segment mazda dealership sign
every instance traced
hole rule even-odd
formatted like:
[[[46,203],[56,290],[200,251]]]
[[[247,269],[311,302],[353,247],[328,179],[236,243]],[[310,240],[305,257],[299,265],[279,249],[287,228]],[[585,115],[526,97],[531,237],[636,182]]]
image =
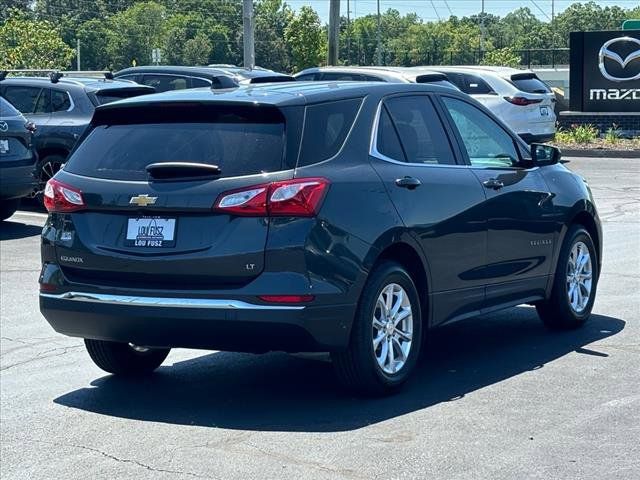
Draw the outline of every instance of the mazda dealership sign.
[[[570,106],[572,111],[597,112],[640,112],[640,30],[627,31],[575,32],[571,33],[570,97],[571,101]]]

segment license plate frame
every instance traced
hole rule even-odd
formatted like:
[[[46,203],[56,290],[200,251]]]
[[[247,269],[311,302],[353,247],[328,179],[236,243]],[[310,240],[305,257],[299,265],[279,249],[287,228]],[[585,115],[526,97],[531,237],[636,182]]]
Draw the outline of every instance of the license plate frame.
[[[154,249],[174,247],[176,244],[177,218],[173,217],[151,216],[142,216],[138,217],[128,217],[125,229],[125,246],[133,247],[143,249]]]
[[[10,149],[9,144],[9,140],[7,139],[0,139],[0,153],[4,154],[9,153]]]
[[[547,106],[540,106],[540,112],[541,116],[549,116],[549,107]]]

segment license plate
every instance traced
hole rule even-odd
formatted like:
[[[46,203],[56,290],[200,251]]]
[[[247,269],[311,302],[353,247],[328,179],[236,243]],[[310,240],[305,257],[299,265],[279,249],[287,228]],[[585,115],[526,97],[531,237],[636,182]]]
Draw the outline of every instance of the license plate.
[[[126,246],[131,246],[145,248],[154,248],[171,247],[175,246],[175,232],[176,218],[146,217],[141,217],[128,219],[127,232],[125,242]]]
[[[549,114],[549,112],[548,107],[544,106],[541,106],[540,108],[540,112],[541,116],[548,116]]]
[[[9,144],[8,140],[0,140],[0,153],[8,153],[9,151]]]

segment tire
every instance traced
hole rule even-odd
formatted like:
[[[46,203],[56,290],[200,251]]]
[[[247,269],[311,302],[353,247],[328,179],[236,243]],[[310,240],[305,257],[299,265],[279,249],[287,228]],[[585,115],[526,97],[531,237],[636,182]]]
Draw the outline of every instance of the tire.
[[[9,199],[0,201],[0,221],[3,221],[11,217],[17,210],[20,203],[20,199]]]
[[[372,271],[361,296],[353,324],[348,348],[344,351],[332,352],[331,356],[336,374],[341,384],[350,390],[360,394],[378,396],[395,392],[408,378],[414,369],[420,353],[422,338],[422,318],[419,298],[413,279],[402,266],[394,262],[385,261]],[[396,313],[406,315],[407,305],[410,306],[410,315],[396,322],[405,336],[401,336],[395,328],[390,327],[381,303],[389,296],[384,294],[391,292],[392,306],[397,306],[400,290],[402,290],[404,299]],[[378,337],[378,344],[374,348],[374,336]],[[393,356],[389,354],[389,345]],[[405,358],[403,363],[401,352]]]
[[[90,357],[97,366],[105,371],[116,375],[129,376],[140,376],[151,373],[160,366],[170,352],[170,348],[144,349],[140,347],[135,347],[129,344],[97,340],[85,339],[85,345]]]
[[[568,231],[559,256],[553,283],[552,291],[549,299],[536,305],[537,312],[543,323],[552,330],[561,330],[574,329],[582,326],[589,319],[595,298],[598,278],[599,275],[597,253],[589,233],[581,225],[574,225]],[[589,256],[588,261],[576,273],[574,265],[575,257],[582,258],[582,253],[586,247]],[[583,298],[579,302],[578,295]]]
[[[54,154],[55,155],[49,155],[39,160],[36,167],[36,175],[38,182],[34,196],[39,205],[44,205],[44,200],[43,193],[46,183],[61,167],[66,162],[66,157]]]

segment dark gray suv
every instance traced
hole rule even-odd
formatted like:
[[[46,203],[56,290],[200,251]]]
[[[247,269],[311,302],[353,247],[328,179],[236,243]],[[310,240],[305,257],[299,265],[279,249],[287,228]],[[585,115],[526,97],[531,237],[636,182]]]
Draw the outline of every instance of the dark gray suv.
[[[542,144],[530,147],[476,101],[453,89],[429,85],[346,82],[254,85],[224,92],[207,89],[166,93],[131,99],[97,108],[88,135],[44,191],[49,216],[42,234],[41,311],[56,331],[83,338],[94,362],[109,373],[134,375],[152,372],[174,347],[245,351],[329,351],[342,383],[363,392],[377,394],[394,390],[404,382],[414,368],[427,330],[443,324],[525,303],[535,305],[544,323],[552,329],[578,328],[589,317],[596,293],[603,238],[592,196],[585,181],[559,163],[559,150]]]

